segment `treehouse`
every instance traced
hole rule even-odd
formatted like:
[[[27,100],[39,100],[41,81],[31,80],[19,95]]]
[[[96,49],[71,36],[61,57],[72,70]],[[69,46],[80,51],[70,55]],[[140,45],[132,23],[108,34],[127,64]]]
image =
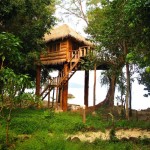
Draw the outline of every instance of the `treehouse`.
[[[78,60],[81,56],[84,57],[92,44],[83,37],[76,32],[72,29],[66,25],[59,26],[61,27],[56,28],[49,33],[51,34],[46,34],[44,38],[47,45],[47,50],[46,54],[42,54],[40,58],[42,64],[45,65],[51,65],[52,67],[57,69],[58,68],[62,67],[63,65],[64,64],[68,62],[72,59],[73,59],[72,62],[74,61],[74,62]],[[79,51],[80,48],[80,53]]]
[[[68,86],[69,79],[73,76],[76,71],[81,69],[81,60],[85,58],[92,50],[93,45],[92,43],[88,41],[83,37],[68,26],[66,25],[62,25],[62,26],[55,28],[51,31],[50,30],[50,34],[45,34],[44,38],[47,46],[47,49],[40,56],[40,65],[37,65],[36,89],[36,94],[44,99],[45,97],[50,95],[51,90],[55,88],[56,90],[56,103],[59,104],[60,108],[64,111],[68,110],[67,109]],[[48,81],[47,80],[47,84],[43,90],[41,90],[40,83],[41,67],[44,65],[59,71],[58,77],[53,78]],[[85,71],[85,98],[84,102],[87,107],[88,105],[88,80],[89,76],[88,71]]]

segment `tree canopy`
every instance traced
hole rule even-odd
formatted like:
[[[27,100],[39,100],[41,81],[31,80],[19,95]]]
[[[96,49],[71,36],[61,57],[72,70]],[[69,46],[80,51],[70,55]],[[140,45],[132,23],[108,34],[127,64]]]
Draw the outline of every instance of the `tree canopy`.
[[[55,17],[53,16],[55,9],[55,1],[53,0],[7,0],[3,1],[0,1],[0,7],[1,5],[0,14],[0,31],[3,32],[7,32],[12,34],[19,38],[21,42],[21,46],[19,49],[20,57],[21,59],[16,60],[16,64],[19,63],[19,66],[15,67],[12,64],[8,66],[16,71],[14,72],[27,73],[34,79],[35,75],[35,61],[38,56],[38,54],[42,49],[43,45],[42,38],[44,34],[45,33],[54,25],[55,21]],[[2,52],[3,50],[3,54],[7,54],[7,49],[1,49]],[[9,55],[5,56],[7,60],[11,59]],[[16,56],[18,54],[17,50],[16,52]]]
[[[105,1],[107,0],[101,1],[89,0],[90,8],[88,12],[89,20],[89,24],[87,30],[87,32],[92,36],[92,40],[99,46],[97,48],[101,55],[108,56],[111,62],[115,62],[116,70],[120,66],[123,66],[126,62],[139,65],[139,67],[147,67],[147,72],[149,69],[149,47],[150,29],[149,25],[150,23],[148,18],[150,17],[150,2],[147,0],[142,1],[138,0],[132,1],[134,0],[121,0]],[[142,83],[144,83],[144,78],[141,76]],[[145,79],[145,86],[148,82]]]

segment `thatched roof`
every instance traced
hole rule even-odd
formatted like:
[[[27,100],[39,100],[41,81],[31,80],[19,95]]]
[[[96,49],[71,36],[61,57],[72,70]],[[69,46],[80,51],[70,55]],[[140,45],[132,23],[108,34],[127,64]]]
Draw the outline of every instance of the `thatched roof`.
[[[72,37],[73,38],[79,42],[83,43],[88,46],[92,46],[93,44],[89,41],[87,40],[82,36],[67,25],[65,24],[56,28],[53,28],[50,32],[49,34],[45,34],[44,37],[44,38],[46,42],[46,43],[50,41],[54,41],[59,39],[63,39],[68,37]]]

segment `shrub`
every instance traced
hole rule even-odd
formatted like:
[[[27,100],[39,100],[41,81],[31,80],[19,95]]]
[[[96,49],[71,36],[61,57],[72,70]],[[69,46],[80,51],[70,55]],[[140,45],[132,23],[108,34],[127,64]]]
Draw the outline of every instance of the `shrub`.
[[[76,132],[79,131],[85,131],[86,129],[86,125],[82,122],[77,122],[76,124],[75,122],[73,129],[72,130]]]
[[[45,118],[49,119],[54,118],[55,113],[53,112],[55,111],[49,110],[45,110],[44,113],[44,118]]]

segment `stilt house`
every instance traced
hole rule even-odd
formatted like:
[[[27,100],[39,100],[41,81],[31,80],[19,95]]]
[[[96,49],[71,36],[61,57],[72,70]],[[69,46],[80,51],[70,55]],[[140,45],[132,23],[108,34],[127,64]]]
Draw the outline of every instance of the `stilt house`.
[[[36,94],[42,97],[42,99],[43,99],[50,94],[50,92],[54,87],[56,90],[56,103],[59,103],[62,110],[65,111],[67,110],[68,87],[68,83],[69,79],[73,76],[76,71],[80,69],[80,61],[90,52],[92,47],[93,47],[92,43],[88,41],[83,37],[75,31],[65,24],[59,27],[55,28],[51,31],[50,30],[50,34],[46,34],[44,38],[47,46],[47,50],[42,55],[41,53],[40,59],[41,65],[37,65],[36,89]],[[46,87],[41,92],[40,82],[41,66],[44,66],[42,65],[47,65],[52,68],[59,71],[59,76],[50,80],[49,81]],[[86,96],[85,99],[85,104],[88,105],[88,96]],[[88,86],[88,80],[86,81],[85,79],[85,86]]]

